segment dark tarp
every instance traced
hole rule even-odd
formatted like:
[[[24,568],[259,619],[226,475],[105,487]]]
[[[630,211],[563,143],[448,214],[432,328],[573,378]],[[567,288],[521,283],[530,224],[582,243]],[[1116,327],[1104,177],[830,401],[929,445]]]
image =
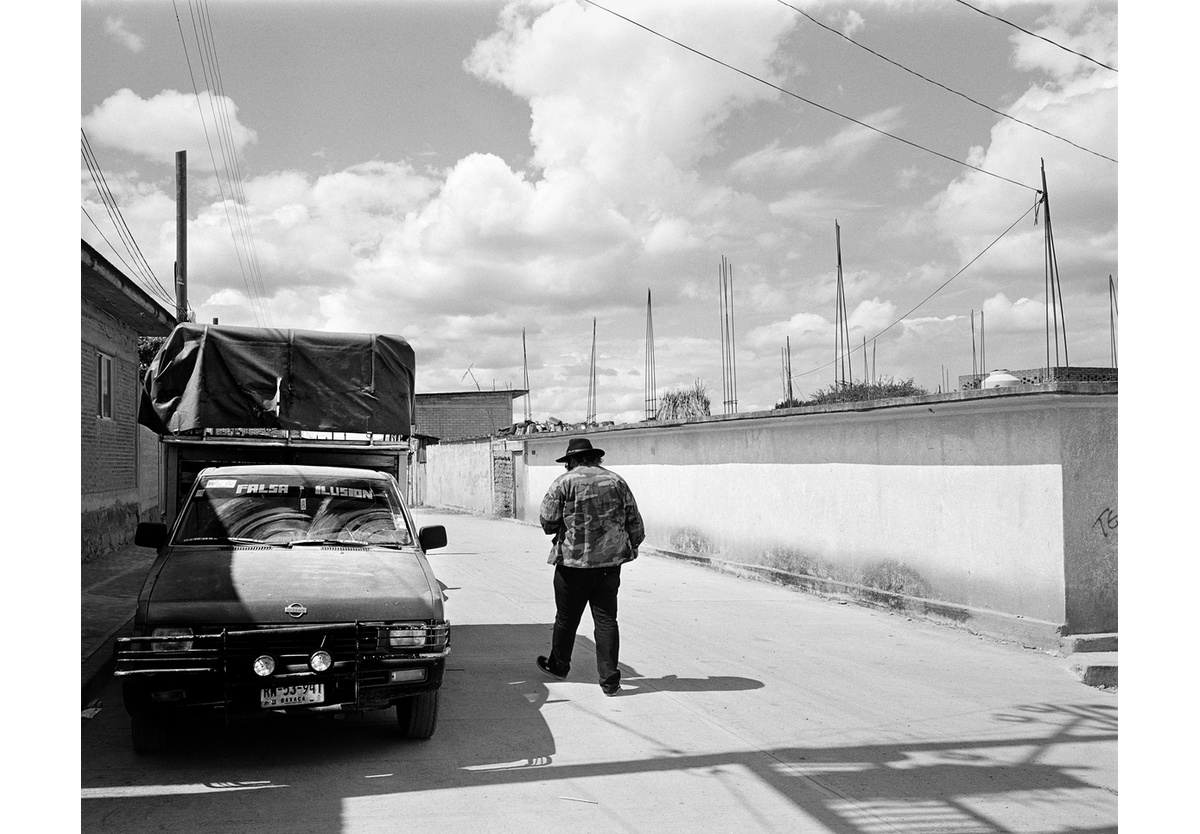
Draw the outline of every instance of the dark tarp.
[[[280,428],[410,436],[414,411],[415,356],[407,341],[396,335],[338,333],[182,323],[175,328],[152,361],[143,388],[137,421],[162,435],[207,428]]]

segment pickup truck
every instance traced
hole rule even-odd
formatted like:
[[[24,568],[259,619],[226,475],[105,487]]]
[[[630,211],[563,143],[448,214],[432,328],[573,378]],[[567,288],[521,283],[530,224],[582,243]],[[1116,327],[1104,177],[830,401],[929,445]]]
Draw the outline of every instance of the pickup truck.
[[[400,338],[182,325],[165,342],[146,377],[142,422],[162,432],[167,490],[162,520],[139,523],[134,543],[158,551],[137,601],[133,635],[116,640],[114,675],[121,681],[135,752],[166,750],[176,722],[216,715],[227,721],[277,712],[355,712],[395,708],[401,737],[429,739],[436,729],[441,683],[451,640],[442,591],[425,554],[447,544],[442,525],[417,528],[397,476],[401,444],[298,437],[303,432],[390,430],[394,442],[411,427],[412,352]],[[306,374],[303,383],[290,377],[299,368]],[[271,386],[274,399],[259,396]]]

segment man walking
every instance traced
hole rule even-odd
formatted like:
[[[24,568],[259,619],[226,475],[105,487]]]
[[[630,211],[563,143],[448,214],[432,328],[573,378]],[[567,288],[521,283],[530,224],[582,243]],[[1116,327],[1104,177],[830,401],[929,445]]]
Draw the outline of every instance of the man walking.
[[[564,680],[569,672],[576,633],[585,607],[590,606],[594,627],[597,669],[602,692],[610,697],[620,691],[619,648],[617,605],[621,565],[636,558],[645,535],[643,523],[633,495],[624,479],[600,465],[604,453],[584,438],[571,438],[564,456],[556,460],[568,469],[553,482],[542,501],[539,520],[544,531],[554,537],[548,562],[555,565],[554,590],[557,610],[553,629],[550,655],[536,658],[540,670],[553,677]]]

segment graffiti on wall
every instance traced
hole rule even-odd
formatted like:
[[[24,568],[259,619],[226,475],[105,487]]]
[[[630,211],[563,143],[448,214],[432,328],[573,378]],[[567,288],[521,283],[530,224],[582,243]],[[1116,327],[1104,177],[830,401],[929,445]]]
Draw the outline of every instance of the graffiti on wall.
[[[1110,508],[1106,508],[1099,515],[1091,527],[1098,527],[1105,538],[1116,535],[1118,523],[1116,511]]]

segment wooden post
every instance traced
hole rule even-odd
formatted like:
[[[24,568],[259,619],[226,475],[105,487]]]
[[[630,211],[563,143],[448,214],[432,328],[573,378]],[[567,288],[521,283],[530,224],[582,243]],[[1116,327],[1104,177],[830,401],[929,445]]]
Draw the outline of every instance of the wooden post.
[[[188,320],[187,306],[187,249],[186,150],[176,151],[176,195],[177,209],[176,213],[177,245],[176,267],[175,272],[176,318],[177,322],[184,322]]]

